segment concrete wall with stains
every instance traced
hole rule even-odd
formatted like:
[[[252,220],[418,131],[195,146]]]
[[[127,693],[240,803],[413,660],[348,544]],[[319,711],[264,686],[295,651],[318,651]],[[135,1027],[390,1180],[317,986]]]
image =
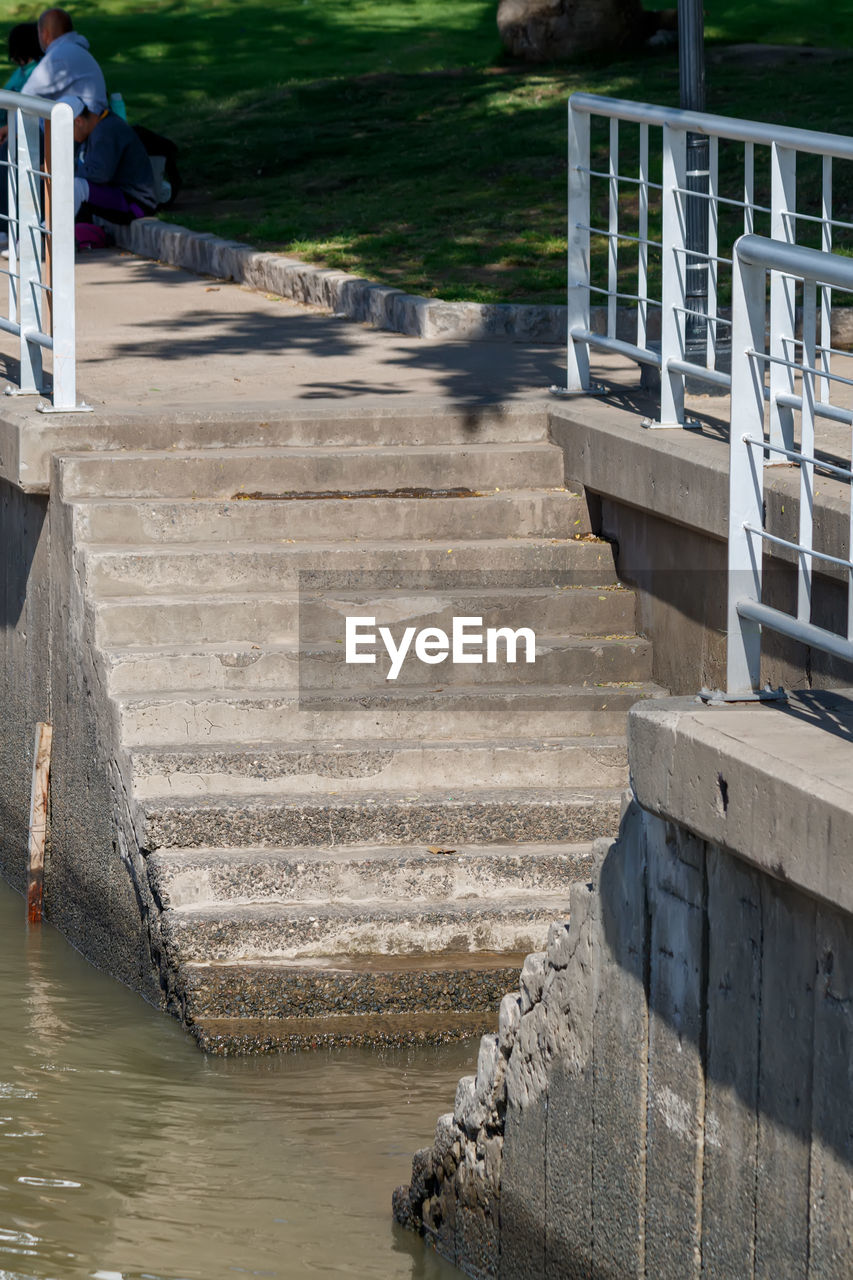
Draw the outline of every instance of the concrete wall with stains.
[[[825,693],[800,695],[781,707],[706,708],[686,698],[633,710],[630,728],[633,791],[617,842],[605,847],[593,881],[571,886],[570,922],[554,924],[546,952],[526,958],[518,993],[504,998],[497,1035],[483,1037],[476,1075],[460,1080],[453,1112],[439,1119],[434,1146],[415,1155],[412,1183],[395,1194],[395,1213],[470,1276],[518,1280],[720,1277],[838,1277],[849,1274],[853,1225],[853,697]]]
[[[54,724],[50,782],[50,815],[45,877],[45,911],[47,918],[96,964],[162,1006],[166,1001],[155,961],[160,941],[151,934],[155,918],[130,815],[128,793],[120,768],[117,728],[92,645],[82,582],[83,565],[74,556],[69,508],[45,495],[28,493],[0,478],[0,544],[3,548],[0,590],[2,661],[0,668],[0,875],[22,893],[26,885],[30,794],[36,722],[43,720]]]

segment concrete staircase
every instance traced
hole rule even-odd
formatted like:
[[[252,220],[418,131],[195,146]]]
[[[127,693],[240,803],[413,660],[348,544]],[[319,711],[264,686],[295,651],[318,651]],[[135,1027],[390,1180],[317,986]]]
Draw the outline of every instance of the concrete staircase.
[[[399,445],[376,439],[376,423],[348,417],[325,422],[321,444],[307,445],[279,423],[268,447],[67,454],[58,461],[59,498],[72,512],[74,555],[83,584],[88,638],[95,647],[112,707],[139,842],[157,909],[163,978],[170,1000],[205,1047],[224,1052],[330,1041],[396,1041],[480,1030],[516,977],[524,953],[542,947],[551,920],[566,913],[569,883],[589,871],[593,839],[615,832],[626,774],[624,719],[632,701],[661,693],[650,681],[650,645],[634,633],[634,598],[617,582],[611,545],[590,536],[585,500],[563,488],[563,454],[548,441],[544,414],[480,415],[448,412]],[[451,666],[409,661],[397,682],[386,680],[388,662],[356,666],[344,662],[344,619],[351,615],[376,617],[377,625],[451,628],[453,616],[480,616],[484,626],[531,627],[538,638],[536,663]]]

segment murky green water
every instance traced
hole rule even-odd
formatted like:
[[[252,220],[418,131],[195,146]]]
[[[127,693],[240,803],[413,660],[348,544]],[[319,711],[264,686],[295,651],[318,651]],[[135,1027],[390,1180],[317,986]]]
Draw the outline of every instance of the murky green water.
[[[50,928],[27,932],[22,899],[0,883],[0,1280],[96,1278],[103,1280],[214,1280],[230,1276],[307,1277],[328,1275],[445,1280],[460,1275],[390,1220],[390,1193],[409,1174],[412,1152],[429,1141],[437,1115],[451,1108],[457,1078],[473,1069],[477,1045],[374,1053],[356,1050],[236,1060],[204,1058],[175,1023],[91,967]]]

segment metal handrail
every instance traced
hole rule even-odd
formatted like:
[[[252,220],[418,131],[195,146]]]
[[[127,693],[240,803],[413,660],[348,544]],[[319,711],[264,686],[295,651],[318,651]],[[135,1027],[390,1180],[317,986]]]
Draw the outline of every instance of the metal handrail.
[[[69,104],[28,95],[0,91],[0,106],[8,112],[8,156],[7,171],[9,256],[7,317],[0,319],[0,328],[20,338],[20,369],[18,385],[6,389],[11,395],[45,395],[42,351],[52,352],[52,392],[49,403],[39,402],[38,410],[64,412],[88,408],[77,401],[76,362],[73,114]]]
[[[619,99],[582,92],[571,96],[571,104],[576,111],[634,123],[658,125],[738,142],[769,145],[773,143],[795,150],[820,155],[829,154],[837,158],[853,159],[853,138],[841,135],[728,117],[715,114],[664,107],[659,105]]]
[[[718,366],[718,327],[726,319],[718,313],[718,269],[728,269],[728,245],[719,245],[718,208],[730,204],[743,209],[743,232],[752,233],[755,213],[769,212],[772,239],[793,245],[800,219],[820,224],[822,251],[831,251],[833,231],[845,224],[832,217],[832,161],[853,159],[853,137],[684,110],[578,92],[568,102],[568,350],[566,394],[579,394],[590,389],[589,351],[593,346],[637,360],[639,351],[645,364],[650,350],[662,374],[659,420],[645,425],[675,427],[685,425],[685,378],[691,377],[725,392],[731,385],[731,376]],[[791,443],[793,412],[802,404],[795,392],[795,372],[782,363],[795,332],[795,280],[774,267],[770,272],[771,370],[769,395],[771,440],[783,446]],[[638,197],[636,335],[631,343],[616,337],[619,244],[631,239],[620,232],[619,183],[630,182]],[[650,175],[650,130],[654,127],[661,133],[661,349],[659,355],[648,342],[648,308],[659,301],[649,293],[649,194],[657,188]],[[686,270],[702,261],[707,267],[709,287],[705,365],[686,360],[686,317],[700,314],[686,304]],[[590,186],[597,175],[606,186],[609,225],[600,232],[607,246],[607,288],[594,287],[590,277]],[[796,160],[799,152],[823,157],[820,216],[800,214],[796,207]],[[830,349],[831,285],[821,285],[820,339],[816,348],[823,364],[814,413],[838,421],[838,409],[830,403],[829,356]],[[719,194],[718,145],[720,139],[744,145],[743,200],[734,200]],[[709,138],[709,191],[696,193],[687,187],[687,132],[703,134]],[[709,251],[696,253],[686,244],[686,212],[688,200],[701,200],[707,208]],[[619,126],[622,121],[639,126],[639,165],[630,175],[619,170]],[[593,115],[610,121],[609,166],[592,169],[589,126]],[[755,146],[770,148],[771,198],[769,207],[755,203]],[[607,333],[596,337],[592,332],[590,298],[593,291],[607,295]]]
[[[819,285],[853,291],[853,260],[809,248],[749,235],[741,237],[734,246],[732,376],[728,549],[728,634],[726,699],[735,700],[760,696],[761,628],[766,628],[845,660],[853,661],[853,500],[850,496],[847,558],[814,548],[814,468],[823,468],[847,482],[853,496],[853,468],[823,462],[815,456],[814,427],[816,414],[815,383],[822,379],[839,380],[837,375],[816,368],[816,293]],[[777,445],[764,439],[765,376],[766,280],[770,272],[780,272],[804,282],[802,361],[797,367],[802,379],[800,444]],[[765,528],[764,471],[763,456],[766,449],[799,465],[800,482],[798,539],[794,540],[770,532]],[[847,635],[830,632],[811,621],[813,566],[815,558],[845,571],[848,579]],[[762,602],[762,545],[765,541],[793,552],[797,561],[797,610],[796,617]]]

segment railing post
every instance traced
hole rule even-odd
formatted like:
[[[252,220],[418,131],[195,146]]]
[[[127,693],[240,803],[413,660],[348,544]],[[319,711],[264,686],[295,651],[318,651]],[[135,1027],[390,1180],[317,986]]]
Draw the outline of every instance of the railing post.
[[[771,239],[794,244],[796,238],[796,229],[792,215],[796,210],[796,152],[773,142],[771,149]],[[793,340],[795,336],[795,281],[775,271],[771,273],[770,296],[770,356],[793,361],[795,354]],[[771,363],[769,383],[770,395],[770,443],[789,449],[793,449],[794,413],[791,408],[780,406],[775,398],[780,394],[792,394],[795,386],[794,370],[783,365]],[[786,463],[780,455],[771,455],[766,465],[778,465]]]
[[[649,247],[647,243],[649,228],[649,124],[641,124],[639,133],[638,214],[638,283],[637,346],[645,349],[648,344],[648,272]]]
[[[807,370],[815,368],[817,315],[815,281],[803,280],[803,341],[802,406],[800,422],[800,450],[803,457],[800,463],[800,491],[798,543],[809,550],[813,549],[814,517],[814,464],[807,460],[815,456],[815,375]],[[797,618],[804,623],[810,622],[813,581],[813,562],[810,556],[800,553],[798,569],[798,591]]]
[[[719,208],[717,198],[719,194],[719,138],[708,138],[708,190],[710,198],[707,203],[707,244],[708,248],[707,273],[707,300],[706,311],[709,318],[706,325],[706,364],[716,370],[719,344],[718,323],[718,265],[717,258],[719,250]]]
[[[685,361],[685,332],[686,226],[684,197],[680,193],[686,189],[686,130],[667,124],[663,128],[662,253],[661,382],[660,421],[652,426],[671,427],[682,426],[684,421],[684,374],[668,371],[668,360]]]
[[[738,614],[738,600],[761,601],[762,549],[761,539],[749,534],[744,526],[763,527],[763,467],[762,450],[746,442],[745,437],[763,439],[764,407],[764,365],[748,351],[765,351],[765,269],[742,262],[736,244],[733,255],[733,309],[728,546],[727,657],[727,698],[751,697],[760,686],[761,625]]]
[[[15,323],[18,319],[19,282],[17,277],[18,265],[18,248],[19,228],[17,216],[18,205],[17,182],[17,131],[19,111],[10,108],[7,112],[8,130],[7,147],[7,221],[5,229],[8,235],[8,318]]]
[[[20,318],[20,393],[30,394],[42,391],[42,362],[41,347],[26,336],[41,331],[42,298],[40,289],[41,275],[40,271],[42,239],[39,208],[40,132],[39,118],[19,112],[17,135],[19,312]]]
[[[616,339],[617,335],[618,289],[618,241],[619,219],[619,120],[613,116],[609,122],[608,205],[608,280],[607,311],[607,337]]]
[[[567,355],[567,390],[571,392],[588,391],[590,384],[588,347],[585,342],[575,342],[572,336],[573,330],[590,331],[590,235],[587,229],[590,224],[590,117],[588,113],[574,109],[570,98],[568,108],[568,222]]]
[[[53,408],[66,410],[76,408],[75,327],[75,279],[74,192],[73,169],[74,159],[73,117],[70,105],[58,102],[51,112],[51,138],[50,161],[51,183],[51,228],[52,249],[51,266],[53,363]]]
[[[827,253],[832,253],[833,228],[831,223],[832,215],[832,178],[833,164],[832,157],[824,155],[822,159],[821,250]],[[820,366],[827,374],[831,372],[831,325],[832,291],[829,286],[821,286],[820,293],[821,335],[820,340]],[[823,403],[829,403],[831,399],[831,384],[829,378],[822,378],[819,384],[819,400]]]

